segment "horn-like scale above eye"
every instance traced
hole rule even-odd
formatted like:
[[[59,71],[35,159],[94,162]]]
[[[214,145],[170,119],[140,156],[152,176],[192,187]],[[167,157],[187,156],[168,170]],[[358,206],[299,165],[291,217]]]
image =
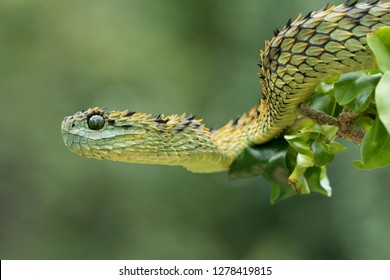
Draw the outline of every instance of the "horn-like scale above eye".
[[[88,127],[92,130],[99,130],[103,128],[105,124],[105,119],[102,115],[96,114],[91,116],[90,116],[87,121]]]

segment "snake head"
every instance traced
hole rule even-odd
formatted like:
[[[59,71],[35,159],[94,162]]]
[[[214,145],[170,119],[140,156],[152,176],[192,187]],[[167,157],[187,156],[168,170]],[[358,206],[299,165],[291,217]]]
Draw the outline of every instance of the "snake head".
[[[137,139],[142,139],[145,134],[145,129],[137,125],[137,119],[133,117],[134,112],[126,111],[113,111],[107,112],[101,108],[95,107],[84,111],[80,111],[70,116],[65,117],[62,123],[61,128],[62,135],[65,145],[73,152],[86,157],[101,159],[116,159],[126,146],[128,150],[130,146],[137,143]]]
[[[78,112],[71,116],[65,117],[61,127],[64,143],[71,151],[84,157],[134,163],[162,164],[171,165],[181,165],[194,172],[213,172],[226,170],[231,161],[231,157],[226,157],[221,153],[220,149],[211,137],[211,132],[203,125],[201,121],[192,116],[174,115],[169,116],[139,113],[127,111],[107,111],[97,107]],[[210,159],[218,163],[216,165]],[[209,166],[210,161],[213,166]]]

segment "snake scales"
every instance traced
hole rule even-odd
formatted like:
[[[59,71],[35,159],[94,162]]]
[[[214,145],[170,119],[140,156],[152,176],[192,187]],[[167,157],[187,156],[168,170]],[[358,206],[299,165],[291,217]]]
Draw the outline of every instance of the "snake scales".
[[[285,27],[280,31],[276,30],[273,38],[265,43],[265,51],[260,51],[261,69],[260,76],[264,97],[260,100],[260,104],[245,113],[235,121],[230,121],[218,130],[212,131],[205,126],[202,121],[191,116],[179,115],[163,116],[126,111],[107,111],[97,107],[79,112],[64,119],[62,123],[62,133],[65,144],[72,151],[85,157],[135,163],[144,163],[174,165],[181,165],[193,172],[214,172],[226,170],[240,153],[249,145],[265,143],[277,136],[298,117],[298,105],[309,100],[316,86],[322,81],[330,77],[353,71],[376,68],[375,60],[366,43],[366,34],[377,28],[390,25],[390,2],[377,2],[358,3],[349,1],[341,5],[323,8],[304,17],[300,16],[293,21],[289,20]]]

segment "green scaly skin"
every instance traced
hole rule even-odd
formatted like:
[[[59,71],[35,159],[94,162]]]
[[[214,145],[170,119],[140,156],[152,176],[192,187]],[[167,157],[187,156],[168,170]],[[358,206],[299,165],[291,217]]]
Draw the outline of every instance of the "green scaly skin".
[[[262,65],[260,75],[264,98],[260,100],[260,104],[243,115],[235,122],[231,121],[217,131],[211,131],[199,120],[189,117],[175,115],[169,116],[145,114],[126,111],[106,111],[96,107],[65,118],[62,124],[62,133],[65,144],[71,151],[86,157],[134,163],[143,163],[173,165],[180,165],[194,172],[216,172],[226,170],[246,146],[256,144],[262,144],[276,137],[298,117],[298,105],[309,100],[316,86],[327,78],[349,72],[376,68],[375,60],[366,43],[366,35],[377,28],[390,25],[390,2],[357,3],[346,3],[338,6],[326,7],[319,11],[310,13],[305,17],[300,16],[275,34],[271,41],[266,41],[265,50],[259,53]],[[92,116],[102,119],[101,127],[91,127],[90,120]]]

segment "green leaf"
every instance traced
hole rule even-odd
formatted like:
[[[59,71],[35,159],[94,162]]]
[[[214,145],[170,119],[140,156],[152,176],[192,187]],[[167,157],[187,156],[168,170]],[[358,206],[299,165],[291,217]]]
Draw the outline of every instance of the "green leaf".
[[[255,146],[250,146],[244,149],[244,150],[231,165],[228,175],[230,179],[245,178],[259,175],[263,175],[268,180],[275,183],[280,184],[280,183],[287,184],[287,180],[289,173],[286,161],[286,157],[288,148],[288,143],[282,138],[278,138],[264,144]]]
[[[310,132],[317,134],[319,134],[326,138],[333,138],[336,134],[338,130],[339,129],[335,126],[327,125],[321,125],[315,124],[310,128]]]
[[[314,155],[311,150],[311,156],[303,155],[305,154],[298,153],[296,157],[296,164],[294,169],[288,179],[288,182],[297,193],[302,194],[309,194],[310,192],[309,185],[304,175],[308,167],[312,167],[314,164]]]
[[[319,83],[318,85],[315,89],[315,93],[316,93],[320,95],[324,95],[328,96],[333,94],[332,93],[334,90],[334,82],[338,81],[337,80],[332,83],[324,82]]]
[[[380,119],[387,130],[389,134],[390,132],[390,97],[389,99],[390,91],[390,71],[384,73],[376,88],[375,96],[377,107],[378,114]]]
[[[314,158],[313,157],[313,153],[308,143],[309,137],[309,133],[306,133],[306,134],[302,136],[300,135],[286,135],[283,137],[287,140],[291,147],[292,147],[299,153],[308,157]]]
[[[309,107],[316,110],[325,112],[326,113],[332,116],[334,115],[334,113],[336,105],[335,98],[331,96],[327,94],[314,94],[309,104]],[[331,90],[333,93],[333,86],[332,84],[332,90]]]
[[[272,187],[270,201],[271,204],[275,204],[283,200],[291,197],[297,194],[291,186],[287,185],[283,185],[273,184]]]
[[[328,177],[327,176],[326,169],[323,165],[323,167],[314,167],[308,168],[306,172],[305,171],[305,176],[308,182],[311,193],[312,192],[318,193],[328,197],[330,197],[332,193],[332,190],[330,186]]]
[[[297,166],[306,167],[304,168],[311,167],[314,165],[314,155],[315,154],[311,153],[311,156],[303,155],[305,154],[298,153],[297,158]]]
[[[341,105],[348,105],[349,108],[354,111],[361,111],[366,110],[368,106],[370,101],[370,97],[374,92],[376,86],[379,80],[380,80],[381,74],[369,75],[363,72],[353,72],[342,75],[339,80],[339,81],[335,83],[335,97],[337,102]]]
[[[297,163],[294,170],[289,177],[288,181],[289,183],[297,193],[302,194],[309,194],[310,192],[309,186],[307,181],[304,175],[308,167],[302,166]]]
[[[315,166],[323,166],[331,162],[334,158],[334,154],[330,152],[328,152],[329,148],[330,145],[326,145],[325,143],[321,142],[316,142],[313,144],[314,154],[314,160]]]
[[[364,112],[368,108],[370,104],[373,91],[364,91],[366,92],[361,92],[361,93],[357,95],[355,100],[349,104],[348,105],[348,106],[352,111],[357,112]]]
[[[371,33],[367,35],[367,42],[369,46],[373,52],[376,58],[377,63],[379,67],[382,72],[390,71],[390,27],[382,27]]]
[[[331,141],[327,146],[328,148],[327,152],[330,153],[334,154],[344,152],[346,149],[347,148],[340,143],[335,141]]]
[[[361,127],[366,131],[370,130],[374,122],[374,121],[371,117],[367,115],[359,118],[354,122]],[[373,113],[373,115],[378,115],[374,113]]]
[[[357,168],[366,169],[372,169],[384,166],[390,164],[390,136],[384,126],[381,122],[379,118],[376,118],[373,126],[370,131],[366,134],[363,140],[361,147],[361,153],[362,161],[355,161],[354,164]]]

